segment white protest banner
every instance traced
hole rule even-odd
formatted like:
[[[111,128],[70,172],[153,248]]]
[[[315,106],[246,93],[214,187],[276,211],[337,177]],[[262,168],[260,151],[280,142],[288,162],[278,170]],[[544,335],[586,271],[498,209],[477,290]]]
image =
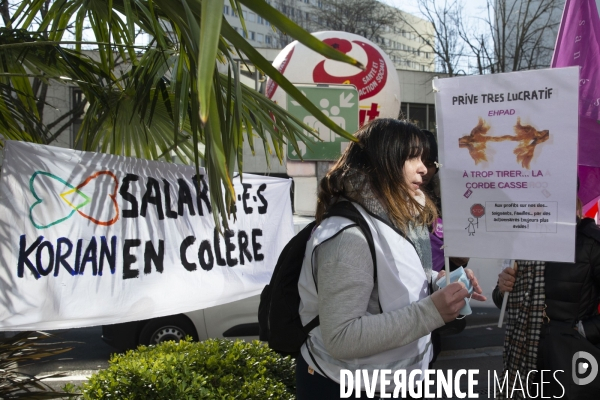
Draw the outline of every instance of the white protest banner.
[[[280,251],[294,233],[290,200],[291,180],[245,174],[242,182],[235,178],[237,221],[230,220],[230,229],[221,236],[215,229],[207,183],[202,168],[197,191],[195,168],[186,166],[11,141],[7,141],[0,185],[0,330],[58,329],[116,323],[175,314],[222,304],[258,294],[269,281]]]
[[[578,99],[578,68],[564,68],[455,78],[435,79],[438,138],[440,145],[442,204],[444,219],[445,256],[488,258],[519,259],[573,262],[575,248]]]

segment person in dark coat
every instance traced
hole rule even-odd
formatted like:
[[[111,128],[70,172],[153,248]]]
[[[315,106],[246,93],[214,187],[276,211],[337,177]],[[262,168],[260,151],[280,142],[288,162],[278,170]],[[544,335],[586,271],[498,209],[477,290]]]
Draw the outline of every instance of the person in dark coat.
[[[515,270],[511,267],[506,268],[499,274],[498,283],[493,293],[493,300],[497,307],[501,307],[504,293],[510,292],[507,308],[507,321],[504,348],[504,370],[509,373],[509,382],[513,382],[517,373],[522,377],[527,376],[528,372],[554,369],[549,364],[554,356],[543,350],[548,347],[544,340],[550,329],[550,321],[554,321],[567,325],[591,343],[600,349],[600,315],[598,315],[598,302],[600,294],[600,229],[594,220],[589,218],[577,219],[575,263],[531,261],[517,260]],[[590,396],[567,397],[571,378],[570,374],[564,373],[557,379],[561,384],[548,385],[544,392],[544,396],[565,398],[600,398],[600,393],[590,393],[598,389],[586,389]],[[537,377],[531,381],[539,383],[541,378],[537,372]],[[569,371],[571,366],[564,365],[563,371]],[[503,399],[504,395],[496,398]]]

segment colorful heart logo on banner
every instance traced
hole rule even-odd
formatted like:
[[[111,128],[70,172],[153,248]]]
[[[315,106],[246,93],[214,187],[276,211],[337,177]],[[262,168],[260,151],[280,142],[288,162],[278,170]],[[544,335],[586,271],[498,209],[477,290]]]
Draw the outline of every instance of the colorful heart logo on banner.
[[[75,187],[63,179],[51,173],[37,170],[30,179],[30,190],[36,200],[30,207],[30,220],[37,229],[44,229],[58,224],[68,219],[77,211],[80,215],[98,225],[108,226],[113,224],[118,220],[119,210],[116,198],[118,183],[116,176],[111,171],[100,171],[91,175]]]

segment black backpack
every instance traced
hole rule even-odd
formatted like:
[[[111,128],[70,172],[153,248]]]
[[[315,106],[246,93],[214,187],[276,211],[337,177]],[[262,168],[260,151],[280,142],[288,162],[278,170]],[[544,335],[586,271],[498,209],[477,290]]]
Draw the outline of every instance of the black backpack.
[[[298,282],[303,262],[306,245],[316,224],[314,220],[292,238],[286,245],[280,254],[269,284],[265,286],[261,294],[258,315],[260,340],[267,341],[270,348],[283,355],[297,356],[310,331],[320,324],[318,315],[304,327],[299,315],[300,296],[298,290]],[[341,216],[352,221],[363,231],[370,249],[374,264],[374,280],[376,280],[377,272],[374,246],[370,228],[358,210],[349,201],[342,201],[333,205],[323,217]]]

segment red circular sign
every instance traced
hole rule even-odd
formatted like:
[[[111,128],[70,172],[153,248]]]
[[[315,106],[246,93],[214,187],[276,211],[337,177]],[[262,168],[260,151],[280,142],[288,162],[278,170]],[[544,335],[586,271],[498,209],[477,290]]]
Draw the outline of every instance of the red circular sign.
[[[483,205],[479,204],[475,204],[471,206],[470,211],[473,216],[477,218],[481,218],[484,214],[485,213],[485,209]]]

